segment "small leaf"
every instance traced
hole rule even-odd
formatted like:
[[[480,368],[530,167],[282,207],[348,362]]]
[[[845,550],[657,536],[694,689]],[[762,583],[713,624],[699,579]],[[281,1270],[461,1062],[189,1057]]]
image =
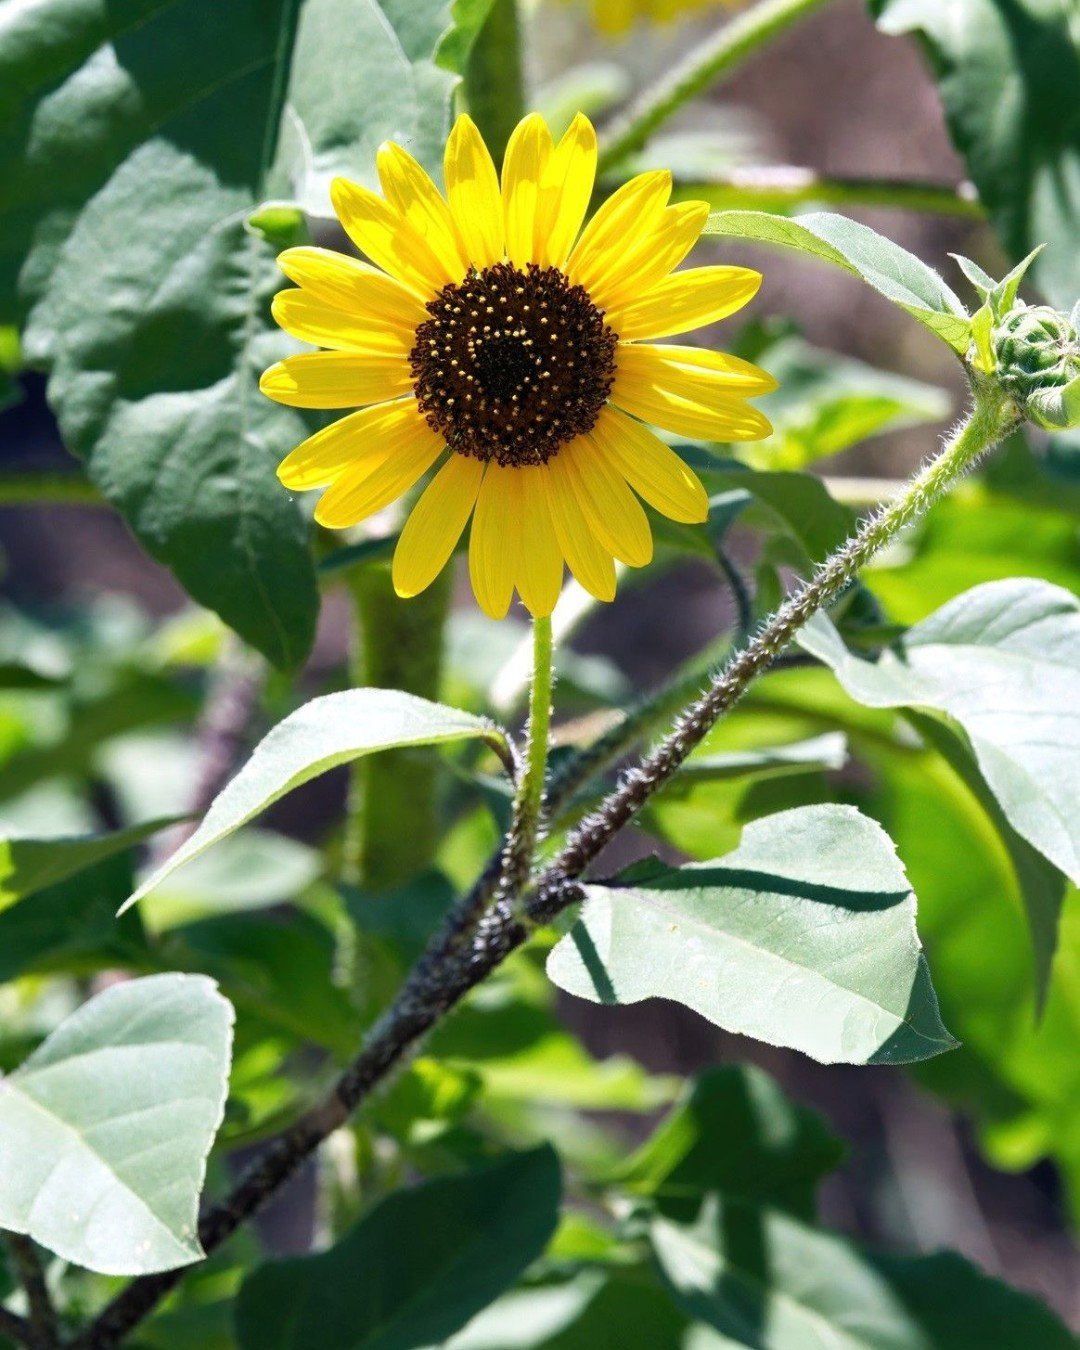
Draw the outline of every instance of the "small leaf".
[[[247,1277],[240,1292],[236,1316],[242,1350],[405,1350],[443,1343],[512,1284],[542,1252],[555,1229],[560,1197],[559,1163],[553,1150],[546,1146],[527,1153],[513,1154],[489,1166],[395,1192],[381,1202],[330,1250],[320,1255],[270,1263]]]
[[[560,988],[596,1002],[622,1004],[660,996],[683,1003],[724,1029],[800,1050],[823,1062],[891,1063],[922,1059],[954,1047],[943,1026],[915,929],[915,900],[891,842],[878,825],[846,806],[819,805],[782,812],[746,826],[740,847],[720,861],[685,866],[631,888],[585,886],[587,899],[578,923],[550,954],[547,973]]]
[[[301,707],[278,724],[259,744],[248,761],[215,800],[198,829],[129,899],[124,909],[140,900],[175,870],[251,820],[291,790],[332,769],[375,752],[405,746],[431,746],[467,739],[484,740],[502,756],[506,753],[506,735],[489,720],[396,690],[360,688],[322,696]]]
[[[702,1195],[713,1190],[727,1198],[772,1204],[806,1218],[813,1217],[815,1185],[839,1164],[844,1149],[819,1117],[789,1100],[770,1076],[754,1067],[723,1067],[704,1072],[653,1134],[616,1172],[601,1178],[602,1184],[652,1198],[662,1212],[682,1218],[694,1213]]]
[[[732,1339],[731,1344],[763,1350],[965,1350],[1015,1350],[1023,1345],[1045,1350],[1071,1350],[1076,1341],[1052,1313],[1039,1302],[985,1276],[960,1256],[943,1254],[911,1259],[868,1254],[837,1236],[817,1231],[786,1215],[745,1205],[711,1203],[690,1226],[660,1216],[652,1223],[651,1238],[662,1271],[683,1311]],[[717,1343],[703,1336],[702,1348]]]
[[[18,1070],[0,1082],[0,1226],[28,1235],[69,1262],[110,1275],[139,1275],[189,1264],[203,1255],[196,1236],[198,1204],[207,1154],[222,1117],[227,1088],[232,1022],[231,1008],[209,979],[168,973],[115,985],[90,1000],[58,1027]]]
[[[829,619],[819,614],[801,631],[800,645],[831,667],[849,695],[869,707],[929,709],[949,716],[964,730],[980,772],[1013,829],[1074,883],[1080,883],[1080,778],[1075,771],[1080,745],[1080,600],[1063,589],[1038,580],[1017,578],[980,585],[956,598],[908,631],[895,649],[885,651],[875,662],[850,654]],[[1034,934],[1040,980],[1045,980],[1053,950],[1053,925],[1040,924]]]
[[[961,302],[939,276],[918,258],[862,224],[831,213],[811,213],[792,219],[755,211],[719,211],[710,216],[704,231],[705,235],[733,237],[787,247],[839,266],[857,276],[931,330],[958,353],[966,353],[970,338],[970,321]]]

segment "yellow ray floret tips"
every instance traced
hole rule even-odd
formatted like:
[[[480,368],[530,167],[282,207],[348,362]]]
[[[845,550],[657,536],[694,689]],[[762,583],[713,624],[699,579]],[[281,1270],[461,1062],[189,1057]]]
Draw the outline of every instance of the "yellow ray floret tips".
[[[776,386],[764,370],[725,353],[658,341],[725,318],[753,298],[762,279],[755,271],[731,266],[680,268],[700,234],[708,212],[702,203],[670,204],[671,176],[654,170],[626,183],[585,223],[597,167],[597,135],[581,114],[557,143],[540,115],[525,117],[510,138],[500,176],[474,123],[462,115],[448,137],[444,165],[445,195],[405,148],[386,143],[376,157],[382,194],[340,178],[332,184],[333,208],[364,260],[318,247],[290,248],[278,261],[295,288],[277,295],[272,313],[285,332],[322,350],[290,356],[264,372],[260,387],[268,397],[293,407],[349,411],[294,449],[278,468],[282,484],[293,490],[324,489],[314,516],[326,528],[348,528],[411,493],[429,475],[406,519],[395,550],[392,575],[399,596],[416,596],[447,566],[467,528],[469,573],[479,606],[495,619],[505,616],[516,593],[537,618],[552,612],[567,568],[596,599],[614,598],[617,562],[639,568],[652,559],[651,527],[641,503],[678,522],[704,521],[708,499],[699,479],[654,430],[719,441],[753,440],[769,434],[769,422],[749,401]]]

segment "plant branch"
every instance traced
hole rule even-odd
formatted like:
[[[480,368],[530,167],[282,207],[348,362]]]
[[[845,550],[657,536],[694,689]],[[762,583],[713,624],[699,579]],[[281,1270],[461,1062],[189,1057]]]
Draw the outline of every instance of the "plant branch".
[[[56,1350],[60,1343],[57,1314],[51,1298],[38,1252],[32,1239],[23,1234],[8,1231],[5,1235],[5,1243],[10,1254],[16,1275],[26,1294],[29,1310],[28,1329],[32,1339],[28,1342],[38,1350]]]
[[[34,1329],[28,1321],[0,1306],[0,1335],[5,1336],[17,1344],[34,1350],[38,1343],[35,1338]]]
[[[499,881],[499,892],[512,901],[524,888],[530,876],[543,817],[544,795],[551,716],[552,684],[552,622],[549,616],[533,619],[533,666],[524,762],[517,786],[511,824],[503,856],[504,860]]]
[[[752,209],[782,211],[805,205],[889,208],[975,220],[984,218],[985,213],[972,183],[963,182],[956,186],[917,181],[861,178],[825,178],[806,168],[782,165],[737,167],[722,175],[703,182],[677,182],[672,200],[706,200],[713,209]]]
[[[829,0],[760,0],[756,5],[726,22],[712,38],[695,45],[685,60],[644,93],[603,135],[598,168],[601,175],[642,147],[653,133],[686,103],[727,74],[792,24],[825,4]]]
[[[655,791],[660,789],[723,713],[739,699],[751,682],[774,662],[804,622],[837,597],[867,560],[924,510],[1018,422],[1018,412],[999,392],[991,390],[977,394],[974,409],[901,495],[875,515],[796,592],[730,661],[664,740],[572,834],[538,880],[527,914],[531,922],[547,922],[582,896],[576,878]],[[356,1059],[343,1073],[328,1096],[262,1151],[228,1197],[207,1211],[199,1223],[199,1240],[208,1254],[217,1249],[286,1182],[329,1135],[338,1128],[417,1043],[456,1004],[528,938],[529,927],[518,918],[510,897],[501,894],[484,912],[483,906],[497,889],[502,872],[501,858],[462,900],[412,970],[391,1007],[369,1033]],[[133,1280],[71,1345],[71,1350],[108,1350],[143,1320],[187,1272],[184,1268]],[[461,915],[477,921],[463,928]]]

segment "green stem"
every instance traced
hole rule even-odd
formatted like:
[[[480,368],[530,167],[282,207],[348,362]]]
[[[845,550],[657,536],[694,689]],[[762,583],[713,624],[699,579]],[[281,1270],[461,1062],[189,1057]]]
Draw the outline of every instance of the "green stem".
[[[704,200],[714,209],[753,209],[779,212],[806,205],[855,207],[860,206],[894,208],[923,213],[976,220],[984,218],[985,212],[972,185],[963,182],[957,186],[903,180],[819,177],[813,170],[790,166],[733,168],[725,177],[703,182],[681,182],[676,184],[672,200]]]
[[[524,82],[521,52],[521,36],[517,0],[494,0],[488,16],[480,30],[467,60],[464,75],[464,90],[466,106],[477,125],[496,163],[500,162],[511,133],[524,114]]]
[[[684,61],[638,98],[604,135],[599,160],[599,170],[602,174],[642,147],[652,134],[686,103],[727,74],[792,24],[826,4],[829,0],[760,0],[754,7],[734,17],[720,28],[714,37],[695,46]]]
[[[545,918],[554,894],[563,892],[567,880],[578,877],[615,835],[672,776],[722,716],[740,699],[747,688],[778,658],[801,627],[817,612],[836,600],[864,565],[921,514],[986,452],[1020,422],[1020,412],[1006,395],[990,384],[975,388],[972,410],[945,442],[941,452],[918,472],[903,491],[862,524],[856,535],[834,554],[773,615],[714,678],[705,693],[679,717],[672,731],[572,833],[541,876],[534,917]]]
[[[106,504],[97,488],[79,473],[26,472],[0,475],[0,506],[55,505],[73,505],[100,506]]]
[[[533,663],[525,750],[514,802],[513,818],[505,852],[501,881],[501,891],[511,896],[518,894],[531,872],[544,813],[544,798],[550,730],[553,679],[552,662],[553,653],[552,624],[550,617],[533,619]]]
[[[377,890],[399,885],[432,863],[439,838],[436,772],[437,756],[429,749],[411,748],[386,752],[357,762],[351,771],[349,820],[345,850],[345,874]],[[449,609],[451,574],[448,569],[421,595],[405,602],[394,594],[388,570],[380,567],[360,568],[348,578],[356,619],[351,669],[353,685],[397,689],[436,701],[440,694],[443,652],[442,632]]]

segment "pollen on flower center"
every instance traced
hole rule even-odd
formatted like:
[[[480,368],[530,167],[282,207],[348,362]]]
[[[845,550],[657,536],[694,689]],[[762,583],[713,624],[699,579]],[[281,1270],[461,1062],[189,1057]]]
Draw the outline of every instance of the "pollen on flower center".
[[[617,336],[606,324],[602,312],[582,287],[573,285],[559,269],[531,264],[524,270],[502,263],[469,274],[461,283],[446,285],[426,307],[432,317],[418,328],[410,359],[418,403],[430,426],[458,453],[517,467],[546,463],[564,444],[594,427],[614,380]]]

